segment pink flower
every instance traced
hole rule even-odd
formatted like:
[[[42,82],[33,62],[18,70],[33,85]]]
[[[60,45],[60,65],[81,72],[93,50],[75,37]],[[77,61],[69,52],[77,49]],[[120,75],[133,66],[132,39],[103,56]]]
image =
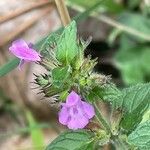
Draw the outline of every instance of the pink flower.
[[[14,41],[9,49],[12,54],[13,54],[20,59],[19,69],[21,69],[21,67],[24,63],[25,62],[34,62],[39,61],[41,60],[40,55],[38,52],[31,47],[31,43],[29,46],[24,40],[20,39],[15,41]]]
[[[64,125],[65,125],[70,129],[76,130],[77,129],[81,129],[85,127],[89,122],[89,118],[90,120],[95,114],[94,109],[92,105],[86,102],[82,101],[79,95],[73,91],[68,95],[66,102],[62,104],[62,107],[59,113],[59,122]]]

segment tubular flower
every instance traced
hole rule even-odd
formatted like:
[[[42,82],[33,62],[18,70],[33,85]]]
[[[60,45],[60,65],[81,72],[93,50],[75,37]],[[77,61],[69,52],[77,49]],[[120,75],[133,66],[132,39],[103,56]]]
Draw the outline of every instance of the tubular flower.
[[[26,62],[32,62],[41,61],[40,55],[37,51],[32,48],[31,44],[28,45],[24,40],[20,39],[15,41],[14,41],[9,49],[10,52],[14,55],[20,59],[19,69],[21,69],[21,66]]]
[[[92,105],[86,102],[82,101],[79,95],[73,91],[68,95],[66,102],[62,104],[62,107],[59,113],[59,122],[64,125],[65,125],[70,129],[76,130],[77,129],[81,129],[85,127],[89,122],[89,121],[95,114],[94,109]]]

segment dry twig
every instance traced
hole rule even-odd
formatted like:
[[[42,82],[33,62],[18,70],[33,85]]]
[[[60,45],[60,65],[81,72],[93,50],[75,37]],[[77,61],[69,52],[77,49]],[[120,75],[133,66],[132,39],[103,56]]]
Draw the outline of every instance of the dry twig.
[[[33,10],[34,9],[35,9],[39,8],[44,7],[52,3],[52,0],[51,1],[43,2],[36,3],[24,8],[14,11],[10,12],[8,15],[0,17],[0,24],[6,22],[6,21],[10,21],[10,20],[15,18],[23,14]]]
[[[61,18],[61,20],[64,26],[68,25],[69,24],[71,20],[66,6],[64,0],[55,0],[56,5],[60,16]]]
[[[4,46],[6,44],[11,41],[25,31],[35,24],[39,19],[46,15],[52,10],[53,6],[51,4],[51,7],[49,7],[42,12],[41,14],[36,16],[37,17],[33,17],[33,18],[26,21],[19,26],[18,25],[17,29],[10,33],[6,36],[5,37],[5,38],[0,40],[0,47]]]

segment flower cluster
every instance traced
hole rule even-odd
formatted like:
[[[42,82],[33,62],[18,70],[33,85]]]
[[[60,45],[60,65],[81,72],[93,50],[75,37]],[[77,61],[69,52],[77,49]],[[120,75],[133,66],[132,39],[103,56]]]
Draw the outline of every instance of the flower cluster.
[[[66,103],[62,103],[62,107],[59,113],[59,122],[64,125],[65,125],[70,129],[76,130],[77,129],[81,129],[85,127],[89,122],[89,121],[95,114],[94,109],[92,105],[84,101],[82,101],[80,97],[76,92],[73,91],[67,96]],[[41,61],[41,55],[32,48],[32,46],[27,44],[24,40],[20,39],[18,40],[13,42],[11,47],[9,48],[10,52],[20,59],[19,69],[21,69],[21,68],[25,61],[26,62],[34,62]]]

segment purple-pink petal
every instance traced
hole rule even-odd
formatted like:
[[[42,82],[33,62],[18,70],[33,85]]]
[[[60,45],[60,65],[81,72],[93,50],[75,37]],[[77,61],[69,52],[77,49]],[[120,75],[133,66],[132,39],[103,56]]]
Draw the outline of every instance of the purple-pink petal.
[[[39,53],[34,50],[35,49],[29,48],[29,47],[25,41],[21,39],[19,40],[17,40],[13,42],[11,47],[9,48],[10,52],[16,56],[17,57],[24,60],[31,61],[39,61],[41,60],[40,55]]]
[[[81,129],[85,127],[89,122],[88,118],[86,118],[86,117],[82,115],[83,116],[78,116],[78,115],[75,117],[71,117],[70,121],[68,122],[67,127],[70,129],[76,130],[77,129]]]
[[[12,42],[12,46],[15,48],[16,47],[20,48],[19,47],[27,48],[26,49],[28,48],[28,44],[22,39],[18,39],[18,40]]]
[[[80,100],[80,96],[76,93],[73,91],[68,95],[66,102],[67,107],[68,106],[72,106],[77,104]]]
[[[83,101],[82,102],[83,110],[89,119],[91,119],[95,114],[95,113],[94,109],[92,105]]]
[[[65,107],[62,107],[61,111],[59,113],[59,122],[64,125],[67,125],[69,117],[69,116],[68,112],[67,107],[63,106]]]
[[[69,113],[71,117],[72,118],[68,121],[68,125],[67,126],[71,129],[79,129],[83,128],[89,123],[89,119],[84,115],[84,111],[83,113],[82,107],[76,106],[72,107],[71,107],[69,111]]]

